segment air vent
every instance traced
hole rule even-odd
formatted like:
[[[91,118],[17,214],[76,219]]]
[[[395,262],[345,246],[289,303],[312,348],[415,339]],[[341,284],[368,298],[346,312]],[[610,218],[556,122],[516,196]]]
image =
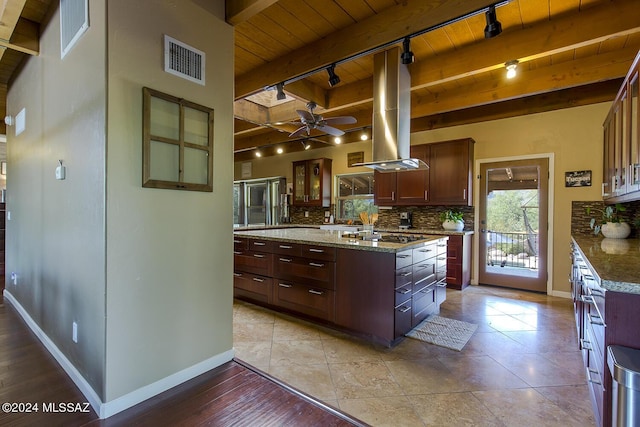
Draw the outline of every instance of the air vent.
[[[62,59],[70,51],[82,35],[89,27],[88,0],[60,0],[60,19],[61,55]]]
[[[165,34],[164,41],[165,71],[172,74],[203,85],[205,84],[205,56],[204,52],[198,50],[166,35]]]

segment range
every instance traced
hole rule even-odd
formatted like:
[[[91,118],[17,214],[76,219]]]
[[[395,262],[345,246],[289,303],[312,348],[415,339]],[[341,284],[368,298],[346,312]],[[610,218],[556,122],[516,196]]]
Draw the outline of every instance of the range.
[[[405,244],[419,241],[427,239],[428,236],[417,234],[384,233],[370,233],[348,232],[341,236],[352,239],[359,239],[369,241],[374,241]]]

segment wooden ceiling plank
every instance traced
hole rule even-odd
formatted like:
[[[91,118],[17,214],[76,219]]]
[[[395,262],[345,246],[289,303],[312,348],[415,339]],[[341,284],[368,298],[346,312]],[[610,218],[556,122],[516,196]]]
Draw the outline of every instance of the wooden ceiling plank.
[[[278,1],[279,0],[225,0],[225,8],[226,22],[232,25],[237,25],[249,19]]]
[[[429,0],[403,3],[355,24],[334,32],[303,48],[286,54],[242,75],[236,77],[235,89],[236,97],[243,97],[271,84],[321,68],[337,61],[397,40],[407,35],[442,23],[490,5],[496,0]]]
[[[509,60],[518,59],[525,61],[543,57],[553,54],[586,46],[608,39],[613,34],[624,34],[640,32],[639,12],[635,0],[612,3],[555,20],[541,23],[523,30],[503,34],[498,37],[451,52],[439,55],[424,61],[418,61],[411,66],[412,82],[412,89],[436,85],[465,76],[482,73],[501,67]]]
[[[578,60],[566,62],[549,67],[528,71],[523,71],[518,74],[517,81],[510,80],[490,81],[480,83],[444,93],[434,93],[427,96],[417,95],[412,99],[411,116],[416,117],[424,116],[476,106],[484,105],[506,100],[604,81],[624,77],[638,51],[636,47]]]

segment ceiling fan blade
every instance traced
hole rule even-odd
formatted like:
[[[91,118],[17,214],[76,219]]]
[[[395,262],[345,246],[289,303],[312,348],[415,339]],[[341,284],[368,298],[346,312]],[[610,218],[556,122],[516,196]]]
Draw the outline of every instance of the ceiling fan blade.
[[[329,117],[324,119],[325,122],[329,124],[353,124],[357,122],[357,118],[350,116],[337,116],[335,117]]]
[[[302,126],[289,135],[289,137],[293,137],[301,135],[304,131],[307,131],[307,127],[306,126]]]
[[[317,129],[333,136],[341,136],[345,134],[343,133],[346,133],[339,129],[329,126],[324,125],[322,126],[318,126]]]
[[[315,120],[313,115],[307,111],[303,110],[296,110],[297,114],[299,115],[301,119],[307,122],[314,122],[314,120]]]

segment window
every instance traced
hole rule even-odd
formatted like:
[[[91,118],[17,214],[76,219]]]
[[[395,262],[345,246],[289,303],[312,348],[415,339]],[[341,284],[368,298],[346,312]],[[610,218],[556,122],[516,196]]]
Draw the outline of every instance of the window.
[[[370,172],[368,173],[363,173],[344,175],[336,175],[337,187],[337,195],[336,212],[337,219],[344,220],[359,220],[359,215],[361,212],[372,213],[378,213],[378,208],[374,204],[373,186],[374,180],[374,174]]]
[[[148,88],[143,88],[143,107],[144,111],[143,126],[143,187],[212,192],[213,138],[213,110]]]

